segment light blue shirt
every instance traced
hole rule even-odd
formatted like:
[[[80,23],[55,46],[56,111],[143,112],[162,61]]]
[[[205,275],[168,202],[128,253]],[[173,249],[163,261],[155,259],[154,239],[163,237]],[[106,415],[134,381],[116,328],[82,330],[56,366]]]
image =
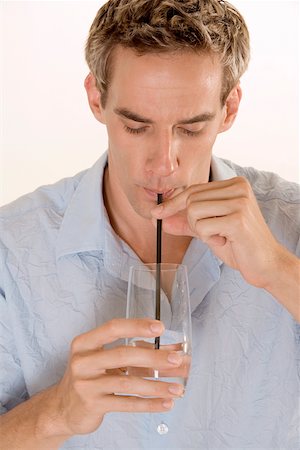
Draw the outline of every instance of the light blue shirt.
[[[288,312],[267,292],[247,284],[239,272],[231,269],[214,256],[208,247],[199,240],[193,239],[183,261],[188,270],[192,311],[193,343],[192,365],[185,396],[175,402],[174,410],[161,414],[139,414],[113,413],[107,414],[101,426],[92,434],[74,437],[65,442],[63,449],[239,449],[299,449],[299,374],[297,370],[297,350],[299,346],[299,327]],[[129,266],[137,263],[138,257],[115,233],[110,225],[102,199],[102,177],[107,158],[105,154],[88,170],[50,186],[45,186],[2,208],[0,214],[0,344],[1,358],[0,397],[3,413],[34,394],[60,380],[65,370],[71,341],[75,336],[92,329],[115,317],[125,317],[127,283]],[[213,158],[212,167],[213,180],[225,179],[240,175],[249,179],[268,225],[279,241],[294,253],[299,253],[299,191],[297,185],[287,182],[272,174],[239,167],[227,161]],[[169,428],[168,434],[160,435],[156,429],[163,420]]]

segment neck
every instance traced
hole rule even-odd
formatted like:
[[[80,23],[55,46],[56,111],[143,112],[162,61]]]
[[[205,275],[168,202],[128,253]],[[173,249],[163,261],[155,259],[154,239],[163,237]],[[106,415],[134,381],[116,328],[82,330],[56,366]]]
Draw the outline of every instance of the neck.
[[[153,263],[156,259],[156,229],[151,220],[142,217],[136,213],[124,195],[122,199],[110,186],[109,179],[109,172],[107,167],[104,174],[103,193],[104,203],[113,229],[120,238],[127,243],[144,263]],[[174,236],[162,233],[162,262],[171,263],[181,263],[185,253],[192,238],[185,236]]]

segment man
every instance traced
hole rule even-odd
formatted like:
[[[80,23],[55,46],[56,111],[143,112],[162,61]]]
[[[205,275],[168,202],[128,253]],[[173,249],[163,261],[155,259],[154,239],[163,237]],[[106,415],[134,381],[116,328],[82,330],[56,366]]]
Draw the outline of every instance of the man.
[[[85,82],[89,104],[96,119],[106,125],[109,138],[109,151],[89,170],[28,195],[1,209],[1,343],[3,367],[1,375],[2,447],[29,449],[78,448],[92,449],[221,448],[299,448],[298,422],[297,323],[299,319],[299,239],[297,186],[274,175],[240,167],[211,156],[216,136],[231,127],[237,114],[241,97],[240,77],[246,69],[249,57],[249,41],[246,25],[237,10],[225,2],[214,0],[110,0],[99,10],[90,31],[85,53],[90,70]],[[146,263],[155,261],[155,222],[163,218],[163,262],[186,263],[190,281],[193,335],[192,366],[185,395],[180,384],[156,381],[124,375],[119,368],[130,366],[169,369],[180,367],[183,358],[175,352],[118,346],[119,339],[133,336],[154,337],[163,333],[162,323],[149,318],[138,321],[124,319],[129,266],[141,261]],[[161,420],[169,426],[166,435],[159,435]],[[156,206],[157,193],[163,193],[164,205]]]

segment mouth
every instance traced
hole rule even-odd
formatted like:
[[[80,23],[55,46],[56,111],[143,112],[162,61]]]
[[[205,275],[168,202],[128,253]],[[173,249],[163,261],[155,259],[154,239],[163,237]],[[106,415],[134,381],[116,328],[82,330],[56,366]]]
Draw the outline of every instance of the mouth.
[[[156,200],[158,194],[162,194],[163,198],[163,199],[167,199],[171,197],[175,191],[175,189],[165,190],[165,191],[146,189],[148,188],[144,188],[144,190],[148,197],[152,199]]]

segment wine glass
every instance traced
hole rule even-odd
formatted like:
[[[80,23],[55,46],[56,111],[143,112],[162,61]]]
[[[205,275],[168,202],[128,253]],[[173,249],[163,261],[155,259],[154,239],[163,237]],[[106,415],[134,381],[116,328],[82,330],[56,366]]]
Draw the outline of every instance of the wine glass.
[[[135,337],[126,339],[126,345],[148,348],[155,348],[159,351],[162,350],[175,351],[183,355],[183,364],[178,368],[160,371],[156,369],[127,367],[127,374],[143,377],[149,379],[180,383],[186,387],[191,361],[192,338],[191,323],[190,301],[187,272],[186,266],[180,264],[155,263],[151,264],[139,265],[130,267],[127,297],[127,305],[126,318],[146,318],[159,319],[164,323],[165,331],[161,336],[155,338]],[[168,428],[165,423],[161,423],[158,429],[159,434],[164,434]]]

